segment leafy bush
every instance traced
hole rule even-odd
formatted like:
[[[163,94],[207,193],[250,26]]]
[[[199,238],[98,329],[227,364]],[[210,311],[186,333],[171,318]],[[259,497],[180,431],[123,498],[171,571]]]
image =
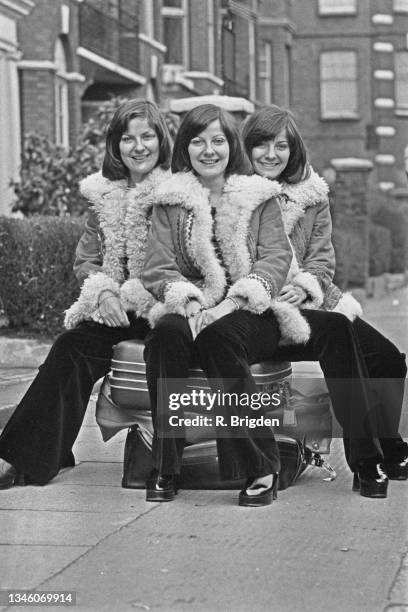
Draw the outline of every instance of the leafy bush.
[[[19,180],[11,182],[17,199],[12,211],[18,211],[27,216],[37,214],[59,216],[65,215],[80,216],[86,211],[87,204],[79,191],[79,183],[81,179],[101,168],[105,147],[106,129],[115,111],[126,98],[113,98],[102,105],[83,127],[81,136],[75,148],[67,150],[52,143],[47,137],[36,134],[27,134],[24,139],[20,175]],[[178,117],[170,113],[164,114],[171,134],[174,138],[178,128]]]
[[[388,229],[379,225],[372,224],[370,228],[370,240],[369,263],[369,272],[370,276],[378,276],[390,270],[392,244],[391,241],[391,231]]]
[[[408,264],[408,221],[407,217],[402,210],[401,211],[394,202],[385,205],[374,215],[373,220],[375,224],[380,225],[390,230],[391,236],[391,259],[389,272],[398,273],[404,272]]]
[[[50,336],[62,331],[63,311],[71,305],[79,293],[78,283],[72,271],[75,249],[83,228],[81,221],[65,218],[35,216],[29,219],[19,219],[0,217],[0,296],[11,327],[20,330],[40,332]]]

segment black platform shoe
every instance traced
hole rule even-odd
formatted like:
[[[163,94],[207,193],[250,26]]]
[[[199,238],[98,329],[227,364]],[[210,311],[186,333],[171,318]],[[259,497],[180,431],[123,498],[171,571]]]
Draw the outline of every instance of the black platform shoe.
[[[384,462],[384,468],[386,472],[389,479],[394,480],[408,480],[408,456],[400,462]]]
[[[167,502],[173,500],[177,491],[175,483],[175,477],[172,475],[162,475],[157,472],[157,470],[153,470],[146,483],[146,501],[159,502]]]
[[[386,473],[385,473],[381,464],[365,461],[361,461],[358,465],[354,473],[352,491],[359,491],[361,496],[373,498],[387,498],[388,478]]]
[[[248,494],[248,489],[256,479],[252,478],[248,479],[244,487],[239,494],[239,500],[238,502],[240,506],[255,507],[270,505],[277,497],[278,480],[279,474],[275,473],[273,476],[272,485],[268,488],[261,484],[255,486],[252,490],[259,490],[259,492],[254,494]]]
[[[15,468],[11,464],[10,467],[4,470],[0,475],[0,490],[8,489],[14,486],[20,485],[21,486],[25,485],[24,476],[19,474]]]

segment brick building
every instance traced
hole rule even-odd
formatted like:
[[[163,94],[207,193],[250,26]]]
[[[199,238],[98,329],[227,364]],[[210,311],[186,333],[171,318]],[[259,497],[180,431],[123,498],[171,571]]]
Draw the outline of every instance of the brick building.
[[[371,160],[374,164],[370,182],[384,191],[406,186],[404,167],[404,150],[408,143],[408,56],[407,42],[408,20],[408,0],[313,0],[306,2],[291,2],[289,17],[294,32],[290,42],[291,48],[290,106],[297,114],[310,150],[313,163],[321,172],[328,168],[332,159],[354,158]]]
[[[406,33],[408,29],[408,0],[176,0],[6,0],[0,0],[0,6],[20,5],[20,10],[13,45],[20,58],[13,60],[19,71],[19,93],[14,81],[14,95],[20,98],[21,130],[42,132],[64,147],[74,143],[83,123],[99,103],[113,95],[146,96],[168,109],[175,98],[216,94],[246,97],[256,105],[274,103],[292,108],[297,116],[316,168],[330,176],[334,160],[355,159],[364,164],[371,161],[375,170],[370,173],[370,183],[384,190],[400,189],[407,185],[403,165],[404,150],[408,141],[408,55]],[[9,110],[3,114],[3,122],[16,115],[9,104]],[[19,150],[19,130],[14,130],[15,151]],[[0,187],[4,188],[6,177],[0,176]]]

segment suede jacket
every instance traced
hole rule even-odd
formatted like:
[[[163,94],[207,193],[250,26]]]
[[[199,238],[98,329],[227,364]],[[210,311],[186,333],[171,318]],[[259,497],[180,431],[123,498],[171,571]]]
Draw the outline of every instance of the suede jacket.
[[[306,342],[310,331],[306,322],[297,308],[276,299],[287,277],[292,258],[291,249],[283,228],[281,214],[276,199],[280,191],[278,184],[255,175],[251,176],[232,175],[227,179],[213,219],[209,199],[209,190],[204,188],[192,172],[174,174],[157,189],[150,237],[142,279],[145,286],[159,301],[150,311],[149,320],[152,326],[163,314],[171,312],[183,314],[186,302],[194,297],[205,307],[211,307],[219,303],[227,296],[244,298],[246,302],[245,309],[260,315],[271,307],[277,316],[283,338],[290,342]],[[213,238],[213,223],[216,237],[220,253],[215,248]]]
[[[332,281],[335,270],[335,255],[332,243],[332,226],[328,196],[329,189],[327,183],[315,172],[311,169],[310,177],[296,184],[282,183],[279,199],[285,229],[291,242],[295,256],[295,260],[292,265],[290,282],[303,288],[307,294],[307,299],[301,307],[316,309],[331,310],[344,314],[351,320],[362,314],[361,306],[351,294],[342,292]]]
[[[74,327],[81,321],[90,319],[93,313],[97,310],[99,297],[102,291],[108,289],[117,295],[126,311],[134,311],[137,316],[145,316],[155,302],[154,298],[143,287],[140,278],[145,256],[155,190],[171,173],[156,167],[144,181],[131,188],[127,186],[127,180],[111,181],[103,177],[101,173],[96,173],[84,179],[80,184],[81,193],[90,201],[90,208],[84,232],[77,246],[74,267],[74,272],[82,286],[79,298],[65,313],[65,326],[69,329]]]

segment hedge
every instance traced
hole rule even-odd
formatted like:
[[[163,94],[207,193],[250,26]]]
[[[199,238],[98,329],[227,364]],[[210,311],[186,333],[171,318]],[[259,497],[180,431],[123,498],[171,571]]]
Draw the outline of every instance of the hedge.
[[[11,328],[31,332],[42,333],[51,337],[63,330],[63,312],[76,298],[79,292],[79,287],[72,270],[76,245],[82,232],[83,224],[82,220],[63,217],[35,216],[28,219],[19,219],[0,216],[0,297]]]
[[[369,276],[378,276],[390,270],[391,256],[392,246],[391,231],[385,227],[379,226],[381,225],[372,224],[370,228],[370,240],[369,263]]]

